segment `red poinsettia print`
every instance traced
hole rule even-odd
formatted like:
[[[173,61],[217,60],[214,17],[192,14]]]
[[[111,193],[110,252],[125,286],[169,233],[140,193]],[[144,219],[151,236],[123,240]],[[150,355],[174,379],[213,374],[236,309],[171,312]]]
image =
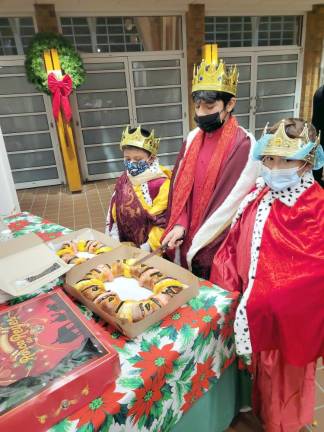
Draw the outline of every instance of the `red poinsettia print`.
[[[173,362],[181,355],[172,349],[175,344],[171,343],[166,345],[161,349],[154,345],[152,345],[149,352],[141,352],[137,354],[143,358],[133,365],[135,367],[143,369],[141,373],[141,377],[145,380],[150,377],[157,373],[161,378],[173,371]]]
[[[187,306],[178,309],[174,312],[169,315],[162,321],[161,326],[162,327],[167,327],[172,326],[177,330],[179,331],[185,324],[188,324],[194,327],[198,326],[193,324],[196,318],[196,313],[191,307]]]
[[[201,389],[197,386],[193,386],[190,392],[187,393],[184,397],[185,402],[181,408],[182,411],[185,412],[189,410],[196,400],[197,401],[201,396],[202,398],[203,393]]]
[[[62,232],[47,232],[49,233],[41,232],[36,232],[37,235],[45,241],[49,241],[59,237],[62,235]]]
[[[78,428],[80,428],[84,425],[88,423],[92,423],[94,427],[94,430],[98,430],[104,421],[107,414],[113,415],[119,413],[120,409],[120,405],[119,401],[125,395],[122,393],[115,392],[115,383],[111,386],[110,386],[102,396],[95,399],[91,402],[85,407],[80,410],[73,415],[68,418],[72,421],[78,419]]]
[[[224,363],[221,369],[221,373],[222,373],[232,364],[236,357],[235,355],[230,358],[227,358]]]
[[[221,316],[220,315],[217,311],[215,307],[212,307],[208,309],[207,310],[203,309],[197,311],[196,313],[196,317],[198,325],[200,331],[206,339],[208,335],[212,330],[216,330],[218,326],[218,320],[219,320]]]
[[[233,300],[237,300],[236,302],[233,302],[233,306],[236,306],[236,303],[238,303],[238,300],[240,296],[241,295],[240,292],[236,291],[232,291],[234,292],[228,292],[226,296],[226,298],[232,299]]]
[[[230,311],[226,314],[224,316],[224,321],[220,329],[220,334],[223,339],[224,340],[233,334],[233,329],[235,317],[235,308],[233,307],[231,307]]]
[[[8,224],[8,228],[12,231],[19,231],[23,229],[24,228],[30,224],[25,220],[19,220],[21,221],[12,222]]]
[[[133,406],[129,409],[128,414],[129,416],[133,416],[133,423],[135,423],[144,415],[148,416],[154,403],[162,399],[161,389],[165,383],[164,377],[157,375],[153,379],[151,378],[147,379],[144,383],[143,387],[139,388],[135,391],[135,402]]]
[[[205,363],[197,363],[197,371],[195,375],[193,376],[192,381],[192,387],[195,388],[206,389],[206,391],[209,387],[209,379],[215,376],[215,374],[212,369],[213,363],[213,358],[212,356],[207,359]]]
[[[207,287],[212,288],[216,286],[211,282],[206,280],[202,280],[201,282],[200,280],[200,286],[203,287]]]

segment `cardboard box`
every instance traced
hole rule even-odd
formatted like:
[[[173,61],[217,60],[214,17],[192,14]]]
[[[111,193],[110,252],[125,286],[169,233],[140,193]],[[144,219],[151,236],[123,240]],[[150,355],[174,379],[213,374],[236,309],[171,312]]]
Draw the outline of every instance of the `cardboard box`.
[[[157,256],[153,256],[144,263],[155,267],[168,276],[172,277],[189,286],[177,294],[171,299],[168,304],[140,321],[131,323],[126,320],[122,320],[107,314],[92,302],[84,298],[73,286],[77,282],[82,279],[87,272],[101,263],[111,263],[119,259],[139,258],[147,254],[139,249],[132,247],[123,245],[118,248],[110,252],[102,254],[92,260],[75,267],[67,274],[65,285],[66,291],[106,321],[112,324],[128,337],[132,338],[140,334],[153,324],[161,320],[193,297],[198,296],[199,288],[198,278],[194,276],[191,272],[182,268],[177,265]]]
[[[93,229],[89,228],[85,228],[80,230],[72,232],[66,235],[61,236],[52,241],[47,242],[48,246],[54,251],[57,252],[62,246],[66,242],[72,241],[76,242],[80,240],[95,240],[99,241],[105,245],[114,248],[119,247],[121,243],[111,237]],[[83,258],[91,259],[97,255],[84,252],[79,255],[85,257]]]
[[[115,381],[120,372],[119,357],[101,333],[100,327],[88,321],[61,289],[56,289],[51,292],[8,308],[0,313],[1,332],[0,341],[1,370],[0,377],[0,429],[4,431],[29,431],[38,432],[47,431],[50,427],[87,404],[103,393],[107,385]]]
[[[71,267],[58,257],[53,252],[42,239],[35,234],[31,233],[5,242],[0,244],[0,277],[1,281],[0,294],[0,302],[8,301],[10,298],[33,293],[47,283],[52,281],[68,271]]]

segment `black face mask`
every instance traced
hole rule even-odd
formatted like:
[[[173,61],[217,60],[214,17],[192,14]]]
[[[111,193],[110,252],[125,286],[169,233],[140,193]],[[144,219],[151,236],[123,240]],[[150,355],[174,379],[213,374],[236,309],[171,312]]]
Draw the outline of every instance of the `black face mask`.
[[[219,112],[207,115],[199,116],[196,115],[194,119],[197,124],[199,128],[206,132],[212,132],[220,128],[224,123],[225,122],[220,119],[220,114]]]

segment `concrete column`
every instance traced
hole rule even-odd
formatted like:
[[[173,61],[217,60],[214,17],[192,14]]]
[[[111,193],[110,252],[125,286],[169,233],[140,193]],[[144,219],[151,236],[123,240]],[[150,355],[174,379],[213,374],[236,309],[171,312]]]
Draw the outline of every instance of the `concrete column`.
[[[313,6],[313,10],[307,14],[307,22],[305,46],[304,60],[300,110],[300,117],[310,121],[312,117],[312,102],[314,93],[320,85],[320,70],[322,58],[324,35],[324,4]]]
[[[187,60],[188,82],[188,95],[189,99],[188,103],[189,109],[189,121],[190,129],[195,127],[194,116],[194,108],[191,96],[192,84],[193,70],[194,64],[197,64],[201,62],[201,53],[202,47],[205,41],[205,4],[189,4],[189,8],[186,14],[186,24],[187,46]]]
[[[57,16],[56,17],[55,6],[54,4],[34,4],[37,27],[39,32],[52,32],[57,33],[59,32]]]

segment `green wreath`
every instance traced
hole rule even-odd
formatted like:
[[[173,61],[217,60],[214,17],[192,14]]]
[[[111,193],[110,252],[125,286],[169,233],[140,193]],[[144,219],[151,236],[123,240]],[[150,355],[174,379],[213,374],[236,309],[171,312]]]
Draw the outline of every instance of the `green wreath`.
[[[50,94],[47,83],[47,74],[43,58],[43,52],[53,48],[57,49],[63,74],[68,74],[72,78],[74,90],[85,81],[86,72],[81,58],[74,48],[66,38],[60,34],[52,33],[37,33],[33,38],[26,53],[25,67],[28,81],[34,84],[39,91]]]

